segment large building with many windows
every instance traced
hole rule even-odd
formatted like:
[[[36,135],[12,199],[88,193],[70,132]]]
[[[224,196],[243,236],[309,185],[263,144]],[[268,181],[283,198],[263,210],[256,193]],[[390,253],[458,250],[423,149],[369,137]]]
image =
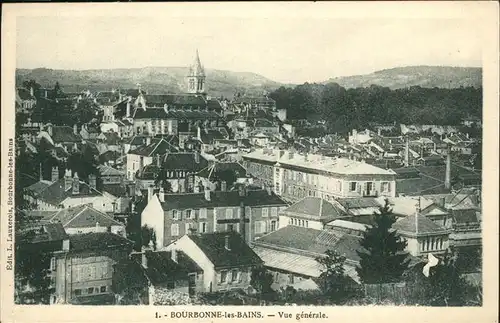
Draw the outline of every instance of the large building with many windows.
[[[200,193],[164,194],[153,195],[141,216],[141,226],[146,225],[155,230],[158,249],[166,246],[180,237],[193,231],[200,233],[225,232],[238,231],[248,243],[267,233],[277,230],[279,225],[279,212],[287,207],[286,203],[278,196],[269,190],[248,190],[241,185],[239,190],[227,191],[212,191],[206,190]]]
[[[329,157],[312,154],[300,154],[292,151],[274,150],[264,148],[252,152],[243,156],[243,162],[249,174],[255,177],[261,182],[271,185],[274,189],[275,193],[288,200],[295,201],[307,196],[318,197],[328,200],[339,198],[374,197],[381,196],[394,197],[396,192],[396,174],[390,170],[385,170],[363,162],[343,158]]]

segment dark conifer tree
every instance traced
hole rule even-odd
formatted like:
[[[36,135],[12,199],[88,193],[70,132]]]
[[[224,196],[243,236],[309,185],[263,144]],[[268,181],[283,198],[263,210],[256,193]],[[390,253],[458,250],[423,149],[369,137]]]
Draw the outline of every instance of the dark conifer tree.
[[[394,282],[401,280],[403,274],[408,267],[409,259],[406,259],[408,254],[404,251],[408,243],[401,239],[398,235],[396,231],[391,228],[396,219],[390,208],[388,200],[386,200],[385,205],[379,209],[379,213],[374,212],[374,224],[364,232],[361,243],[362,249],[356,251],[360,258],[360,264],[356,270],[362,282],[370,284]]]

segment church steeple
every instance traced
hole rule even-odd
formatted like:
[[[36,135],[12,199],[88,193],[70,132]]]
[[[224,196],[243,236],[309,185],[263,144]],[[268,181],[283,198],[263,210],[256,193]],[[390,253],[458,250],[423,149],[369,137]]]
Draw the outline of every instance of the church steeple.
[[[196,50],[195,58],[193,63],[189,69],[189,75],[187,76],[188,82],[188,93],[201,94],[205,93],[205,72],[200,60],[198,50]]]

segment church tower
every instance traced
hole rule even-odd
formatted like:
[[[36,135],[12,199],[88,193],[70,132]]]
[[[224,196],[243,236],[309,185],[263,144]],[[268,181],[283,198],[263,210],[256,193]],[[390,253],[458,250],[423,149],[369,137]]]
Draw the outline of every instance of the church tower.
[[[201,64],[198,52],[196,49],[196,54],[194,62],[189,69],[189,73],[187,77],[188,85],[188,93],[195,94],[205,94],[205,78],[206,78],[203,66]]]

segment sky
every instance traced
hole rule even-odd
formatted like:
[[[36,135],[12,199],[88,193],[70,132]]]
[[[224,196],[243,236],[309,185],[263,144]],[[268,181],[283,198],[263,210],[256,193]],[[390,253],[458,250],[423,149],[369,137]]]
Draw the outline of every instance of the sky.
[[[455,18],[446,19],[422,18],[385,18],[291,17],[260,17],[162,16],[153,17],[113,15],[99,16],[65,16],[17,17],[16,52],[16,68],[89,69],[118,68],[135,68],[151,66],[188,66],[193,60],[197,48],[205,68],[257,73],[275,81],[287,83],[320,82],[333,77],[365,74],[387,68],[415,65],[481,66],[482,48],[483,41],[474,21]]]

